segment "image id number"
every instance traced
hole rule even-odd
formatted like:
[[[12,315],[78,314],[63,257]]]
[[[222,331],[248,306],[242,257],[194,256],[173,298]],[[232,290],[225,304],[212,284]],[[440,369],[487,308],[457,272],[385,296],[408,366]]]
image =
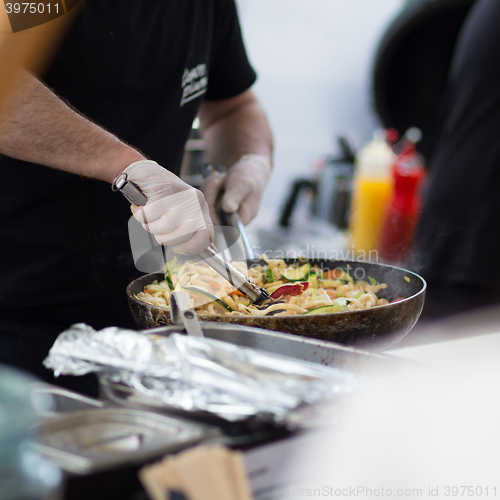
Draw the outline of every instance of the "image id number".
[[[482,497],[480,496],[489,497],[497,497],[497,486],[492,487],[470,486],[445,486],[443,492],[445,496],[456,497],[458,496],[463,497],[467,496],[472,497]]]
[[[5,3],[7,14],[20,14],[18,13],[27,14],[29,13],[34,14],[41,14],[46,13],[50,14],[52,13],[59,14],[59,4],[57,3],[52,4],[47,2],[47,4],[34,2],[32,3]]]

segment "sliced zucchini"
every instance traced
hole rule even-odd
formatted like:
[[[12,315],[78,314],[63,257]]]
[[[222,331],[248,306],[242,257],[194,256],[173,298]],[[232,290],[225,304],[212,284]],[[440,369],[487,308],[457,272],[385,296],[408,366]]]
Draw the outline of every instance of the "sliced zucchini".
[[[280,279],[281,277],[281,272],[277,273],[273,272],[276,270],[271,270],[270,268],[266,268],[264,272],[264,278],[267,283],[271,283]]]
[[[326,288],[336,288],[339,284],[339,280],[333,279],[319,279],[318,282],[319,287]]]
[[[309,275],[311,268],[311,263],[306,263],[298,268],[285,270],[282,274],[287,280],[292,282],[297,281],[306,281]]]
[[[348,273],[345,271],[341,271],[340,275],[339,275],[338,279],[342,281],[354,281],[353,277]]]
[[[167,283],[172,292],[175,288],[171,278],[171,272],[176,269],[177,263],[177,257],[175,257],[169,261],[165,263],[164,268],[164,280],[168,282]]]
[[[322,270],[321,270],[317,268],[313,267],[310,272],[311,276],[312,274],[316,275],[317,279],[323,279],[323,274]]]
[[[169,290],[169,289],[160,284],[150,284],[145,286],[144,290],[149,290],[155,292],[168,292]]]
[[[184,290],[188,292],[192,297],[197,298],[203,301],[203,303],[209,303],[214,302],[218,307],[225,309],[221,312],[232,312],[233,310],[231,307],[218,298],[209,293],[204,290],[193,287],[184,287],[183,291]]]
[[[354,281],[353,277],[345,270],[340,268],[336,268],[331,270],[330,270],[323,273],[323,278],[326,279],[332,279],[344,281]]]
[[[319,286],[319,281],[317,278],[316,274],[312,273],[309,276],[308,280],[310,288],[317,289]]]
[[[332,313],[346,312],[350,312],[347,306],[337,303],[329,305],[319,307],[308,311],[302,314],[305,315],[312,315]]]

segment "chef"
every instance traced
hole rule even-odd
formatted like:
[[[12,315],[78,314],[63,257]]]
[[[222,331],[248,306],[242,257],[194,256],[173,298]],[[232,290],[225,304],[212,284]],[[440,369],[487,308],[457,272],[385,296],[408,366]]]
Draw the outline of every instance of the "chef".
[[[238,210],[245,224],[255,216],[271,169],[272,139],[266,117],[251,89],[256,75],[246,56],[234,0],[106,0],[87,0],[43,80],[25,72],[21,75],[0,128],[1,215],[0,220],[0,362],[18,366],[46,380],[53,381],[42,362],[58,334],[73,323],[84,322],[98,329],[108,326],[134,327],[125,297],[125,286],[140,274],[133,264],[127,228],[132,209],[124,197],[111,191],[111,182],[123,172],[144,191],[149,201],[143,210],[132,207],[136,217],[161,242],[184,254],[193,254],[208,246],[214,231],[210,213],[220,188],[226,190],[221,204],[228,213]],[[230,166],[227,175],[213,173],[198,192],[178,178],[184,147],[195,116],[199,117],[208,160]],[[94,383],[69,379],[54,381],[83,392],[94,393]]]

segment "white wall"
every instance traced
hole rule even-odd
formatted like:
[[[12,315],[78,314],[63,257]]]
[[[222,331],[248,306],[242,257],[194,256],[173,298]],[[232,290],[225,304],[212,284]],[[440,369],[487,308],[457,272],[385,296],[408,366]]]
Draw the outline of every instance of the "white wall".
[[[333,152],[335,136],[345,134],[357,149],[369,139],[377,122],[370,103],[370,83],[372,60],[379,40],[388,24],[402,6],[403,0],[238,0],[240,17],[249,56],[260,77],[254,89],[266,109],[275,137],[275,169],[263,201],[263,208],[270,210],[273,220],[286,194],[290,179],[310,174],[311,160]]]

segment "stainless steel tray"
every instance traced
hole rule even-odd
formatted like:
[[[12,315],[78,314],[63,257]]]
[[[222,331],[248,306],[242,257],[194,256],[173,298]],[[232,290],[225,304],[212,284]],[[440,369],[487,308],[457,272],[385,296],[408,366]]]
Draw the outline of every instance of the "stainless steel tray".
[[[78,411],[45,419],[37,426],[38,442],[35,447],[45,456],[55,461],[66,471],[81,474],[85,474],[131,464],[139,463],[185,448],[209,438],[213,438],[219,435],[220,431],[213,427],[160,414],[137,409],[121,408],[99,408]]]
[[[32,390],[32,397],[34,405],[40,416],[45,417],[49,417],[85,409],[104,408],[106,403],[57,386],[41,382],[33,383]]]
[[[215,322],[200,322],[203,333],[206,337],[223,341],[241,346],[251,347],[268,352],[286,355],[293,358],[338,368],[360,377],[376,373],[378,377],[392,376],[400,371],[407,364],[394,357],[382,354],[372,353],[330,342],[256,328]],[[218,423],[210,418],[209,414],[198,412],[188,413],[168,406],[162,401],[145,395],[126,385],[112,382],[100,378],[100,389],[102,398],[118,404],[134,408],[143,408],[169,412],[186,416],[199,420]],[[145,330],[149,335],[154,334],[167,336],[176,333],[184,333],[183,327],[176,325]]]
[[[277,353],[298,359],[342,369],[359,374],[374,367],[391,367],[388,369],[394,369],[402,366],[400,360],[388,355],[370,352],[339,344],[296,335],[277,332],[258,328],[212,322],[200,322],[204,336],[242,346],[251,347],[268,352]],[[162,335],[168,335],[181,331],[178,325],[145,330],[149,333],[154,333]]]

